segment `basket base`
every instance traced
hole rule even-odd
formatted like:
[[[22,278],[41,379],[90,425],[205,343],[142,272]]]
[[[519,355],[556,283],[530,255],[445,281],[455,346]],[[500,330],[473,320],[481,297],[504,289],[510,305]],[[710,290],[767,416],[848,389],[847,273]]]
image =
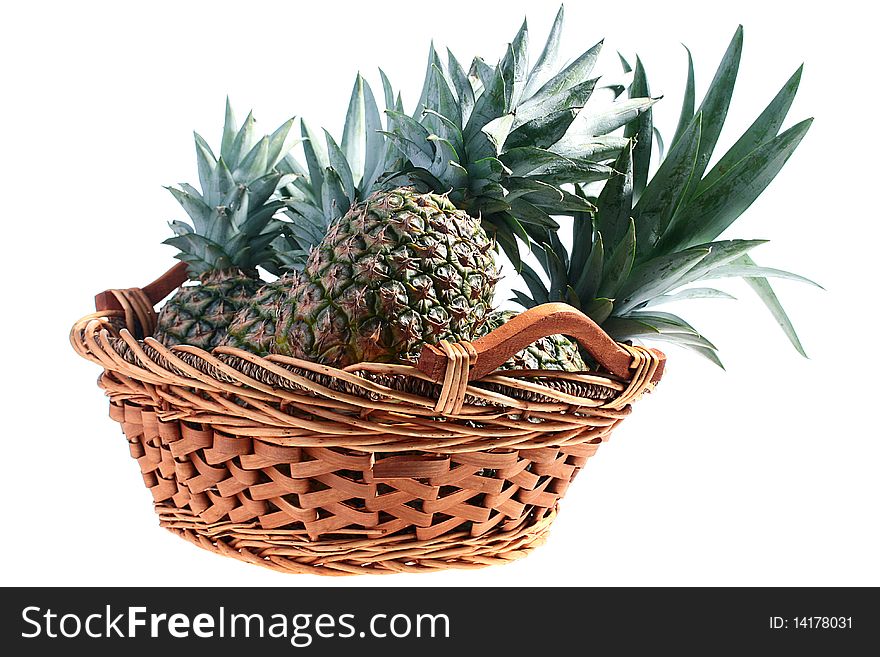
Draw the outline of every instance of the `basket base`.
[[[544,543],[549,528],[557,513],[556,508],[542,510],[525,519],[516,527],[504,531],[488,532],[475,538],[465,531],[446,534],[431,540],[419,541],[411,534],[378,538],[360,536],[349,539],[310,541],[307,536],[298,536],[282,530],[274,532],[246,525],[223,523],[206,529],[204,523],[180,509],[162,504],[155,504],[161,526],[202,548],[216,553],[281,572],[337,576],[363,574],[389,574],[405,572],[427,572],[452,568],[471,569],[504,564],[528,555],[530,551]]]

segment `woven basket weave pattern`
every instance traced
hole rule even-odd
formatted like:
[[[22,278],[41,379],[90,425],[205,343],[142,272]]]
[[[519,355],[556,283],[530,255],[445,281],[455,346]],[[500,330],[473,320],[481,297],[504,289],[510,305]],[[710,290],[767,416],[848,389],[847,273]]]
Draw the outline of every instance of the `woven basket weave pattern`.
[[[603,373],[501,372],[468,383],[466,349],[462,349],[464,378],[438,385],[413,366],[362,364],[343,370],[278,356],[262,358],[231,348],[209,353],[187,346],[170,350],[150,338],[139,340],[134,335],[151,332],[155,314],[139,289],[118,292],[123,311],[102,311],[83,318],[72,328],[71,341],[78,354],[104,367],[99,383],[111,399],[110,417],[120,423],[164,527],[206,549],[281,571],[329,574],[384,573],[484,566],[517,559],[541,543],[570,482],[629,411],[631,402],[651,387],[651,352],[632,347],[634,375],[630,382]]]

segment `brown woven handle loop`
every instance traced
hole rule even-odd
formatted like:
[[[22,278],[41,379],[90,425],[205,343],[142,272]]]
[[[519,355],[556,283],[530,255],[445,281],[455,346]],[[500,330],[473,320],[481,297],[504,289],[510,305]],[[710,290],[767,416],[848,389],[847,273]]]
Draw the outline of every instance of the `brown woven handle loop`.
[[[179,262],[161,276],[151,283],[141,288],[143,294],[153,307],[188,279],[187,264],[183,262]],[[120,302],[116,290],[107,290],[95,296],[96,311],[115,310],[125,310]]]
[[[157,279],[143,288],[112,289],[99,293],[95,298],[96,311],[121,311],[127,330],[140,339],[154,332],[157,318],[154,308],[162,299],[185,282],[188,277],[186,263],[180,262],[170,269]]]
[[[471,366],[467,380],[477,380],[495,371],[513,355],[542,338],[558,334],[565,335],[575,339],[593,358],[605,370],[625,380],[631,380],[632,353],[617,343],[592,320],[580,311],[565,303],[547,303],[527,310],[511,319],[487,335],[471,343],[476,355],[470,358]],[[434,380],[442,383],[447,371],[448,351],[431,345],[425,345],[421,351],[418,368]],[[661,378],[666,355],[652,350],[659,362],[652,379],[654,383]]]

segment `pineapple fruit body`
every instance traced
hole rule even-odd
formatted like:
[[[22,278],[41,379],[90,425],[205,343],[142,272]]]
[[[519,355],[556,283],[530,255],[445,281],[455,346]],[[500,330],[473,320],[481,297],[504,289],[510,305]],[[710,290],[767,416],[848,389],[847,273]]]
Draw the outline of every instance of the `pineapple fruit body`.
[[[243,308],[239,310],[229,325],[228,332],[218,344],[243,349],[264,357],[273,350],[276,334],[276,326],[281,307],[293,289],[302,279],[301,272],[292,272],[262,286]]]
[[[378,192],[334,222],[307,262],[302,282],[293,288],[280,313],[275,351],[339,367],[363,361],[415,363],[423,345],[446,339],[452,341],[472,339],[483,332],[498,277],[492,243],[477,219],[458,209],[444,196],[418,193],[407,187],[387,192]]]
[[[262,284],[255,272],[248,273],[235,269],[206,272],[200,276],[196,285],[187,285],[180,287],[162,308],[158,316],[155,338],[167,346],[186,344],[209,350],[218,345],[225,335],[230,322],[239,310],[246,306]]]

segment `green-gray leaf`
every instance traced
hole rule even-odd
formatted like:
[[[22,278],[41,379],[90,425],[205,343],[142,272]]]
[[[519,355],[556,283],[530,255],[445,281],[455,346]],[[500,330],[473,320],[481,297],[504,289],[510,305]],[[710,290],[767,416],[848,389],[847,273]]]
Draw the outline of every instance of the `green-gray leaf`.
[[[702,131],[700,147],[694,169],[694,179],[701,179],[709,163],[726,117],[736,81],[743,43],[743,28],[739,25],[717,70],[714,78],[697,112],[702,115]]]
[[[364,96],[364,81],[359,72],[353,86],[345,119],[341,145],[341,149],[348,164],[355,185],[357,185],[363,177],[365,172],[366,121],[366,112]]]
[[[666,231],[691,182],[701,137],[701,115],[697,115],[686,132],[663,162],[634,208],[633,213],[638,238],[636,254],[637,261],[645,260],[651,256],[656,246]]]
[[[808,119],[798,124],[757,148],[718,180],[714,185],[688,201],[686,205],[676,216],[661,246],[667,250],[714,240],[744,212],[770,183],[797,147],[809,129],[813,119]]]
[[[564,69],[550,79],[535,93],[534,97],[541,97],[555,94],[582,82],[588,78],[597,61],[603,45],[602,40],[581,55]]]
[[[647,184],[652,152],[653,126],[652,111],[649,107],[634,120],[626,125],[624,136],[628,138],[635,138],[633,149],[633,195],[636,200],[640,197]],[[632,84],[629,89],[629,98],[634,99],[650,97],[650,90],[642,60],[637,55]],[[641,232],[638,237],[641,244],[643,242]]]
[[[635,258],[636,246],[636,236],[634,222],[630,219],[627,231],[614,249],[606,264],[602,282],[598,291],[599,296],[615,299],[621,286],[631,273]]]
[[[559,45],[564,17],[564,7],[560,6],[544,47],[529,75],[523,94],[523,98],[530,98],[552,73],[558,54]]]
[[[582,122],[578,121],[578,129],[586,134],[595,135],[605,135],[630,122],[638,117],[654,105],[658,99],[646,98],[637,98],[614,102],[608,109],[591,115]]]
[[[695,81],[693,59],[690,50],[682,44],[687,53],[688,63],[687,79],[680,112],[678,124],[672,140],[670,144],[670,148],[674,148],[677,143],[688,128],[694,118],[695,96]]]
[[[738,163],[766,141],[776,136],[785,118],[797,92],[801,77],[803,65],[795,72],[762,113],[750,127],[716,164],[700,183],[695,193],[697,195],[709,188],[719,180]]]
[[[700,288],[688,288],[672,294],[661,295],[650,300],[642,308],[652,308],[661,305],[671,304],[681,301],[695,299],[720,299],[735,300],[735,297],[723,291],[712,288],[698,287]]]
[[[648,261],[635,268],[618,294],[619,300],[617,304],[616,314],[623,314],[637,307],[642,303],[662,294],[666,293],[675,288],[679,280],[694,266],[710,253],[710,248],[696,248],[668,255],[660,256]]]
[[[806,359],[807,355],[792,323],[767,279],[758,277],[747,277],[743,279],[756,293],[771,313],[795,349]],[[738,259],[738,263],[748,266],[755,266],[754,262],[747,254]]]
[[[714,279],[738,277],[749,278],[780,278],[805,283],[820,289],[824,289],[821,285],[803,276],[782,270],[752,265],[740,264],[718,266],[702,276],[700,280],[710,280]]]
[[[633,197],[632,140],[630,140],[612,167],[620,174],[611,177],[604,186],[597,199],[597,216],[598,228],[611,248],[616,249],[617,245],[626,233],[632,222],[631,217],[632,213]]]

